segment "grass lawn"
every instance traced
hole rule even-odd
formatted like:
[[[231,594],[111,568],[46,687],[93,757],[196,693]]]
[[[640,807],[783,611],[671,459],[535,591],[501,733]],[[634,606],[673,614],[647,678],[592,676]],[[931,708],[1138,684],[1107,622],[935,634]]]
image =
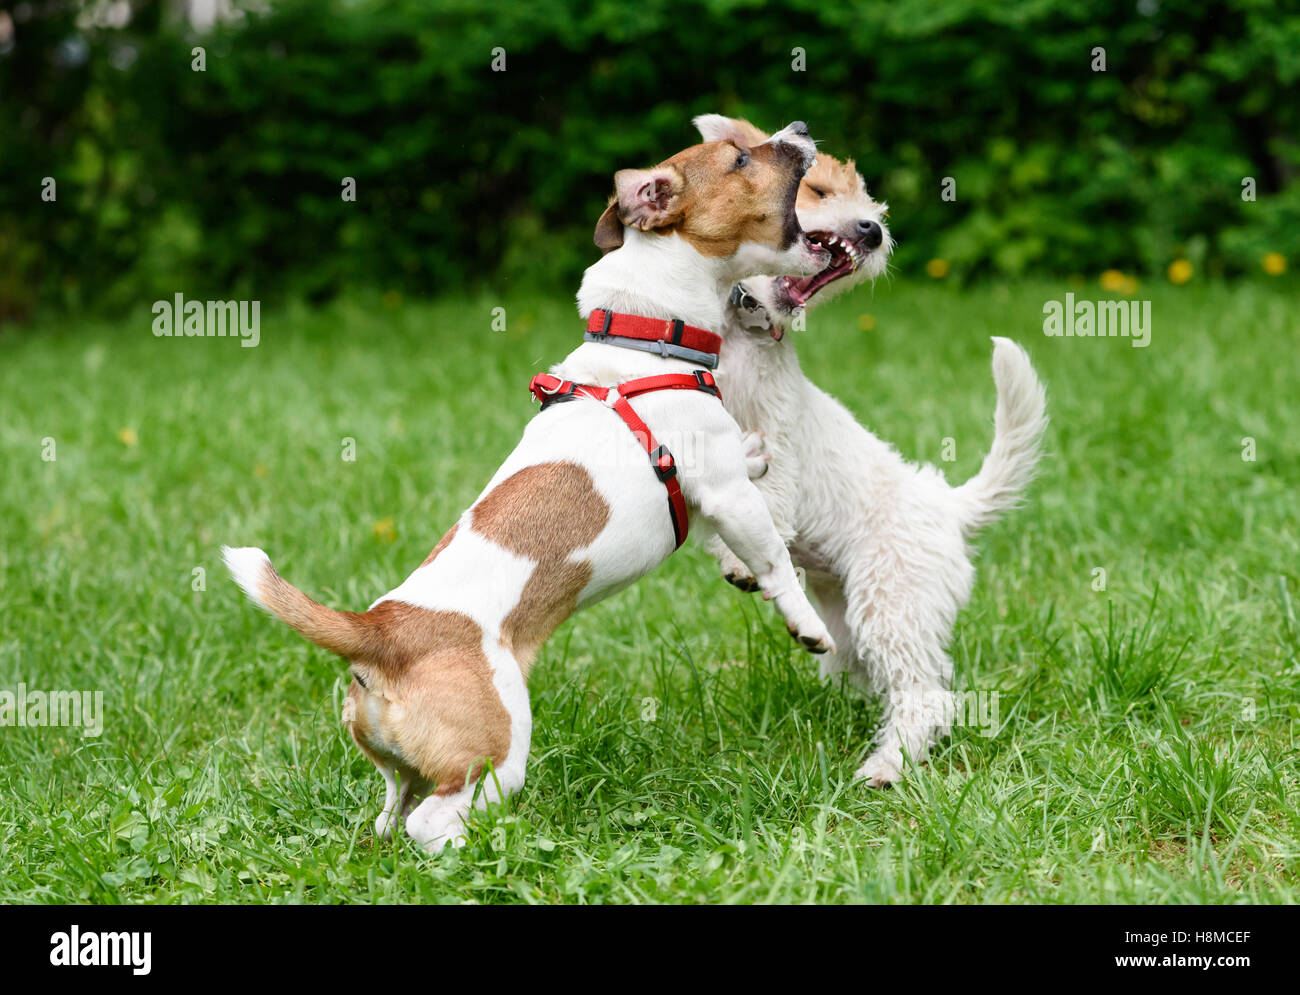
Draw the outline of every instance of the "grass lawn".
[[[0,728],[0,902],[1294,902],[1300,899],[1300,656],[1297,488],[1300,483],[1300,295],[1279,285],[1152,287],[1153,343],[1044,337],[1042,305],[1067,293],[1105,298],[1096,285],[1030,284],[965,291],[901,278],[819,310],[797,340],[807,371],[910,458],[940,462],[946,438],[956,443],[951,482],[973,474],[991,436],[990,334],[1008,335],[1027,345],[1049,392],[1048,453],[1025,506],[982,535],[976,591],[952,644],[959,689],[999,693],[997,734],[959,727],[910,781],[878,793],[850,781],[880,717],[878,706],[822,685],[767,604],[729,588],[694,545],[636,586],[562,626],[533,670],[535,728],[529,783],[511,803],[481,816],[468,847],[430,858],[406,840],[374,841],[382,782],[339,725],[342,663],[250,606],[220,568],[220,543],[262,545],[288,579],[333,607],[361,609],[417,565],[507,454],[532,412],[526,380],[580,340],[567,296],[452,299],[430,304],[358,296],[328,308],[263,311],[257,349],[226,339],[155,339],[147,311],[117,324],[68,321],[0,336],[2,490],[0,494],[0,689],[101,689],[105,727],[98,738],[67,728]],[[507,330],[493,331],[493,307],[506,307]]]

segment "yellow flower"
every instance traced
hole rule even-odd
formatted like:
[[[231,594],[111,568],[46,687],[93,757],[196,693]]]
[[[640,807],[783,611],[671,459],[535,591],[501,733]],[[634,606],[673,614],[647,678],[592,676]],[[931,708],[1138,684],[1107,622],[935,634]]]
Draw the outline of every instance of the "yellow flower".
[[[138,437],[136,432],[133,428],[125,427],[118,430],[117,437],[125,446],[132,447],[138,444]]]
[[[876,323],[874,317],[870,314],[861,314],[858,319],[858,325],[861,331],[872,331],[875,327]]]
[[[1283,275],[1286,269],[1286,259],[1281,253],[1275,252],[1269,252],[1262,259],[1261,264],[1264,270],[1268,275],[1275,276]]]
[[[386,543],[392,543],[396,537],[396,532],[393,518],[390,516],[382,519],[374,523],[373,530],[375,537],[380,541]]]
[[[1180,258],[1173,261],[1169,266],[1167,272],[1168,277],[1171,282],[1177,285],[1186,284],[1192,277],[1194,272],[1191,263],[1184,259]]]
[[[268,469],[264,463],[259,462],[253,466],[253,473],[255,477],[262,478],[267,477]]]
[[[1113,293],[1123,292],[1128,279],[1121,271],[1114,269],[1108,269],[1101,274],[1099,282],[1103,289]]]
[[[925,268],[928,275],[936,279],[940,279],[947,275],[949,271],[949,265],[946,260],[937,258],[931,260],[927,263]]]

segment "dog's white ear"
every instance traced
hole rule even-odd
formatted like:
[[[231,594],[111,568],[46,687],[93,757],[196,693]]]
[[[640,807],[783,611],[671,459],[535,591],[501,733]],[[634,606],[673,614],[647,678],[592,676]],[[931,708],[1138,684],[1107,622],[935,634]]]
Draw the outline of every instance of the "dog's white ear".
[[[730,118],[719,114],[703,114],[695,117],[692,122],[706,142],[721,141],[730,141],[742,147],[751,148],[768,140],[769,136],[746,120]]]
[[[679,172],[671,166],[660,166],[649,170],[622,170],[615,174],[616,202],[619,220],[625,225],[648,231],[666,227],[676,222],[680,215],[684,182]]]

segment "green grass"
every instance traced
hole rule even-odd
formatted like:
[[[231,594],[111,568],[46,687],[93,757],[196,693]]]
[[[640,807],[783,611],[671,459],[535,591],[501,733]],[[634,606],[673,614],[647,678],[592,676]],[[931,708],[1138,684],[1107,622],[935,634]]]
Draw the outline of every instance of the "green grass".
[[[1026,504],[981,537],[977,588],[953,638],[959,688],[999,692],[1001,729],[991,738],[961,727],[906,784],[878,793],[852,783],[880,709],[820,683],[766,604],[728,588],[701,551],[690,546],[637,586],[563,625],[534,669],[535,732],[528,785],[512,802],[480,817],[468,847],[434,857],[372,836],[382,785],[337,720],[345,674],[339,661],[251,607],[220,569],[219,544],[261,544],[294,583],[336,607],[361,608],[413,569],[495,469],[532,413],[526,380],[577,342],[580,329],[566,295],[403,304],[379,298],[263,313],[259,348],[213,339],[154,339],[146,312],[119,324],[64,322],[0,338],[1,453],[0,688],[102,689],[107,721],[99,739],[68,729],[0,729],[0,902],[1293,902],[1300,898],[1297,486],[1300,482],[1300,365],[1295,358],[1300,297],[1275,285],[1153,287],[1154,342],[1045,338],[1041,305],[1071,288],[1048,283],[967,291],[900,279],[820,310],[798,342],[808,372],[909,457],[939,461],[945,437],[957,442],[949,480],[972,474],[991,436],[990,334],[1025,342],[1049,390],[1048,454]],[[492,331],[492,307],[507,307],[508,331]],[[1257,460],[1241,459],[1245,436],[1255,438]],[[355,439],[356,462],[341,459],[343,439]],[[40,459],[44,438],[55,439],[56,460]]]

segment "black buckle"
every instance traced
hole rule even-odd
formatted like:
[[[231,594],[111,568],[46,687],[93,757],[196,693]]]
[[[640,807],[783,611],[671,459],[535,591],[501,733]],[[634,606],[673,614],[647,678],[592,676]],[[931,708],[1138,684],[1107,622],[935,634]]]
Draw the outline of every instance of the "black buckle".
[[[661,483],[665,482],[676,475],[677,469],[672,454],[662,443],[653,451],[649,455],[652,467]],[[667,466],[662,466],[660,461],[665,455],[669,461]]]
[[[707,393],[720,397],[720,391],[713,377],[707,371],[695,370],[693,373],[697,381],[698,389]]]
[[[673,319],[671,322],[671,329],[670,342],[675,345],[680,345],[682,338],[684,326],[684,321],[680,319]]]
[[[541,404],[543,410],[551,404],[571,401],[577,397],[577,384],[570,381],[568,389],[562,392],[558,390],[554,393],[548,394]]]

